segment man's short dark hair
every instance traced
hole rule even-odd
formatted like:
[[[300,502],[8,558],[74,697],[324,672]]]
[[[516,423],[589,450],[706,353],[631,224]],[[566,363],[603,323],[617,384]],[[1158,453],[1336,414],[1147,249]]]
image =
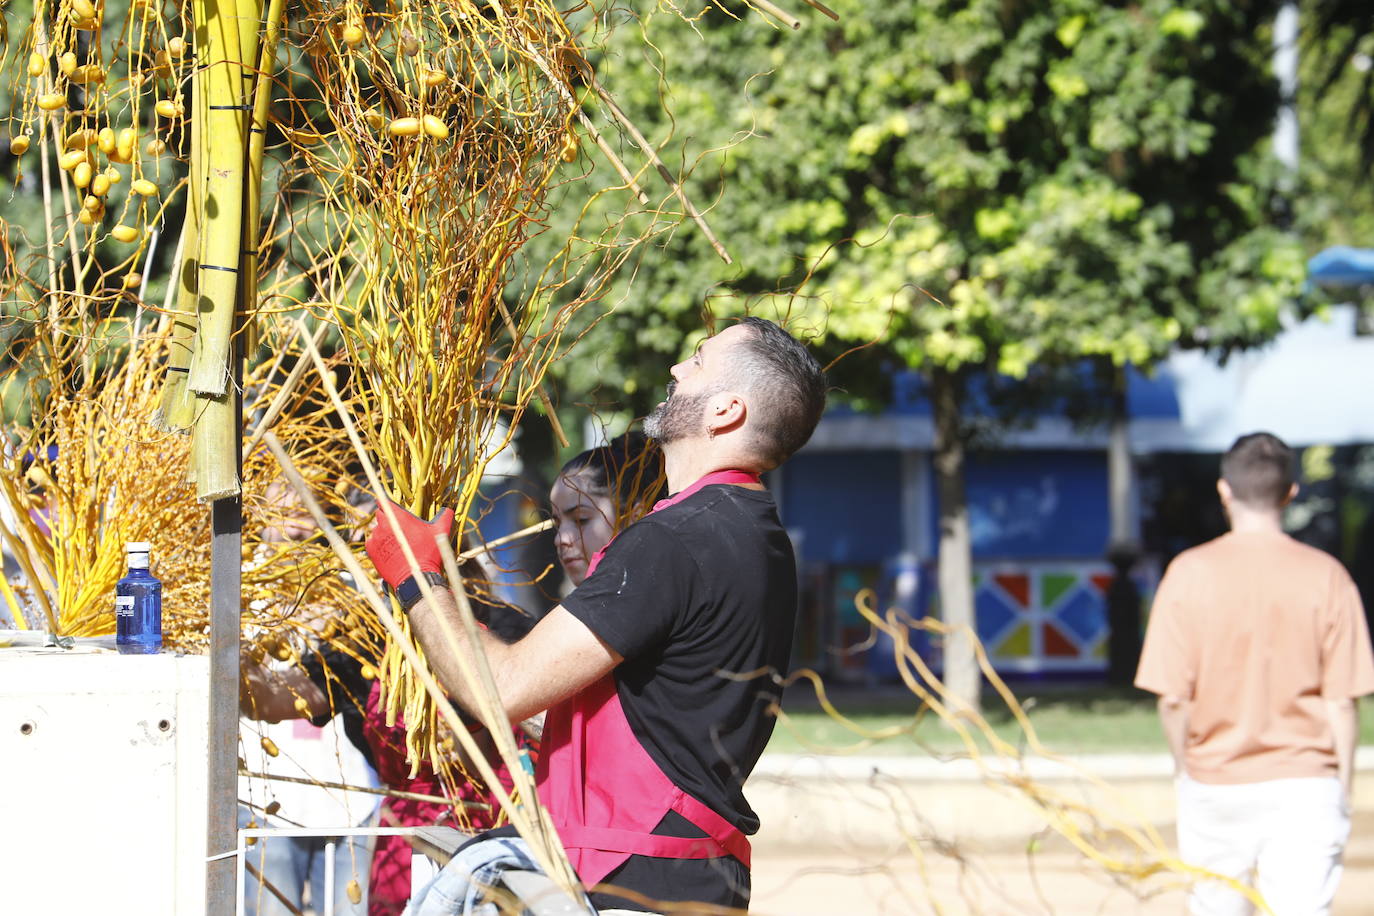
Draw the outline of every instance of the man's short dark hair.
[[[1283,505],[1296,478],[1296,465],[1294,451],[1279,438],[1265,431],[1240,436],[1223,456],[1221,462],[1221,475],[1229,486],[1236,500],[1256,507],[1275,508]]]
[[[824,410],[828,388],[823,371],[806,346],[778,325],[762,318],[746,317],[738,323],[750,332],[742,339],[733,375],[752,393],[755,404],[763,408],[752,415],[760,456],[769,468],[782,464],[809,440]]]

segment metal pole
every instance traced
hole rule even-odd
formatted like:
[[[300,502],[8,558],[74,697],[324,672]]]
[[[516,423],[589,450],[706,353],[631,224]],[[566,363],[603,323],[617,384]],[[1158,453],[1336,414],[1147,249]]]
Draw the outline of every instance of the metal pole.
[[[324,916],[335,916],[335,868],[336,840],[330,837],[325,844],[324,866],[325,870],[324,883],[324,900],[313,902],[314,908]]]
[[[208,855],[214,856],[237,847],[237,805],[239,706],[239,651],[241,591],[241,539],[242,523],[241,498],[237,496],[212,502],[210,676],[207,847]],[[228,859],[211,859],[207,864],[207,916],[234,916],[237,895],[235,861]],[[238,477],[242,479],[242,374],[240,344],[235,343],[233,355],[233,391],[239,428],[236,437]]]

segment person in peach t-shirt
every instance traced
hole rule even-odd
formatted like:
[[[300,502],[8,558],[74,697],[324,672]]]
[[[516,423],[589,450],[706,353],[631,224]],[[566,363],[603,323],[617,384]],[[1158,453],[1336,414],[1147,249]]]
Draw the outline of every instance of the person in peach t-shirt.
[[[1179,555],[1168,568],[1155,596],[1135,684],[1158,695],[1160,716],[1177,769],[1179,856],[1188,863],[1256,888],[1276,916],[1328,914],[1341,874],[1341,857],[1350,828],[1349,803],[1358,725],[1356,698],[1374,692],[1374,656],[1357,589],[1343,567],[1330,555],[1295,541],[1281,530],[1281,511],[1297,493],[1293,450],[1272,434],[1256,433],[1239,438],[1222,458],[1218,492],[1231,524],[1231,532]],[[1216,916],[1252,913],[1251,903],[1225,881],[1200,880],[1189,895],[1190,913]]]

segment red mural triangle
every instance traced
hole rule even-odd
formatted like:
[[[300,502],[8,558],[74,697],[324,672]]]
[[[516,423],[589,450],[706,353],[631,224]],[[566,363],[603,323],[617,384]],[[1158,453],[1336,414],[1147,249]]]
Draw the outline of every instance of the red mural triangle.
[[[1071,642],[1053,625],[1047,622],[1043,624],[1042,636],[1045,655],[1052,657],[1076,657],[1080,654],[1078,648]]]
[[[993,577],[998,585],[1009,595],[1018,602],[1021,608],[1028,608],[1030,599],[1029,592],[1029,576],[1025,574],[998,574]]]

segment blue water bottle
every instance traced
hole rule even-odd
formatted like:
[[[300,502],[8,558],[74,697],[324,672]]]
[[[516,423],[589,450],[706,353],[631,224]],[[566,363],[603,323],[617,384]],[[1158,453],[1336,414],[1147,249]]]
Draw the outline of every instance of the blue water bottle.
[[[148,571],[151,544],[147,542],[129,542],[126,546],[129,573],[118,581],[116,588],[116,647],[121,654],[153,654],[159,652],[162,646],[161,603],[161,582]]]

